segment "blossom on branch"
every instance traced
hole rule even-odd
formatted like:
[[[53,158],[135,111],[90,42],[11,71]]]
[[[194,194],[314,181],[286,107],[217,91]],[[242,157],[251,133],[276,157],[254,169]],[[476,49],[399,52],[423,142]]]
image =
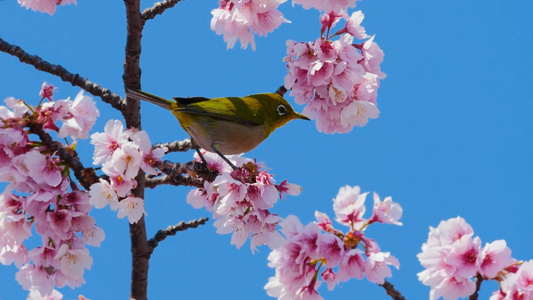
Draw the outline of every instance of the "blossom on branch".
[[[339,193],[334,200],[333,208],[339,224],[348,226],[348,232],[343,232],[334,228],[328,216],[319,212],[315,212],[316,222],[312,222],[304,226],[296,216],[290,215],[281,224],[281,231],[285,237],[281,246],[273,250],[268,257],[269,262],[268,266],[275,269],[275,276],[271,277],[265,287],[267,295],[281,299],[323,299],[317,291],[323,280],[331,291],[339,283],[353,278],[362,279],[365,275],[369,281],[381,284],[385,283],[385,278],[392,276],[390,266],[399,267],[399,261],[388,252],[382,252],[375,240],[366,237],[363,231],[371,224],[380,218],[374,213],[369,220],[363,218],[365,211],[364,202],[368,193],[361,193],[358,186],[353,187],[347,186],[340,189]],[[401,208],[395,218],[397,221],[401,216]],[[398,221],[389,223],[401,225]],[[400,207],[396,202],[391,206]]]
[[[52,15],[54,14],[56,10],[56,6],[63,5],[63,6],[69,4],[76,4],[76,0],[18,0],[19,4],[24,7],[28,9],[32,9],[34,11],[38,11]]]
[[[416,255],[425,270],[417,274],[423,284],[430,286],[430,299],[436,299],[440,297],[448,299],[455,299],[472,295],[476,290],[476,283],[471,279],[479,275],[486,279],[493,279],[500,281],[499,275],[506,275],[515,263],[511,256],[511,251],[503,240],[499,240],[481,247],[481,241],[479,237],[474,237],[473,229],[463,218],[457,217],[440,223],[436,229],[431,227],[427,242],[422,245],[422,252]]]
[[[284,181],[279,185],[275,183],[273,176],[266,171],[261,171],[261,166],[249,159],[235,155],[226,157],[237,166],[242,166],[235,171],[216,154],[208,152],[202,154],[207,161],[209,169],[218,171],[220,175],[212,182],[205,181],[203,188],[192,190],[187,197],[187,202],[196,208],[204,207],[209,211],[213,211],[213,216],[217,219],[214,223],[218,233],[225,234],[232,233],[231,244],[239,248],[250,238],[250,244],[253,252],[260,245],[266,244],[272,249],[280,244],[282,238],[277,229],[277,225],[282,219],[269,211],[279,199],[285,195],[300,195],[301,187]]]
[[[99,113],[91,98],[80,92],[73,102],[69,99],[53,101],[50,86],[44,85],[40,96],[51,100],[36,107],[31,106],[23,100],[9,98],[5,101],[8,107],[0,106],[0,118],[2,126],[0,133],[0,180],[9,184],[0,195],[0,263],[7,265],[14,264],[19,270],[15,277],[23,288],[31,291],[32,298],[55,298],[54,286],[62,287],[67,285],[73,288],[84,283],[83,275],[85,269],[90,269],[92,261],[85,244],[99,246],[105,237],[103,231],[96,226],[94,218],[88,216],[91,209],[88,193],[78,189],[76,184],[70,180],[69,171],[64,161],[42,141],[33,141],[29,133],[37,127],[48,133],[59,132],[57,136],[70,136],[74,139],[86,138]],[[32,227],[40,238],[41,244],[29,250],[24,243],[31,237]],[[63,122],[61,129],[55,122]],[[67,145],[65,149],[73,151]]]
[[[93,184],[90,189],[90,203],[97,208],[102,208],[109,204],[112,210],[118,210],[118,218],[128,217],[128,221],[132,224],[137,222],[145,213],[144,208],[144,200],[133,196],[130,191],[138,185],[135,179],[140,169],[151,175],[158,175],[155,165],[166,152],[168,148],[159,148],[153,149],[148,134],[144,131],[125,129],[121,121],[115,120],[109,120],[105,125],[103,133],[95,133],[91,135],[91,142],[95,147],[93,158],[95,164],[102,163],[102,171],[108,176],[109,180],[100,179],[100,182]]]
[[[320,19],[322,26],[320,37],[314,41],[306,43],[299,43],[291,40],[287,41],[287,56],[283,59],[287,63],[288,73],[285,77],[284,86],[291,91],[290,95],[294,96],[297,103],[307,105],[304,109],[304,114],[315,120],[318,131],[329,133],[345,133],[351,131],[354,126],[365,126],[369,119],[377,118],[379,114],[376,101],[379,84],[379,79],[385,78],[385,74],[380,71],[380,64],[383,60],[383,52],[375,42],[373,37],[359,44],[354,42],[354,38],[365,39],[369,38],[361,24],[364,16],[360,11],[353,13],[350,17],[340,9],[338,13],[332,10],[328,13],[323,14]],[[331,30],[342,18],[346,19],[346,26],[332,35]],[[314,3],[337,3],[333,1],[311,1],[305,3],[310,5]],[[332,38],[339,36],[336,41]]]
[[[265,36],[284,23],[290,22],[284,18],[282,13],[277,9],[281,3],[283,3],[287,0],[219,0],[219,8],[212,10],[211,28],[218,35],[223,35],[224,40],[227,44],[228,49],[233,48],[238,39],[242,48],[245,50],[250,43],[252,48],[255,51],[254,33],[260,36]]]

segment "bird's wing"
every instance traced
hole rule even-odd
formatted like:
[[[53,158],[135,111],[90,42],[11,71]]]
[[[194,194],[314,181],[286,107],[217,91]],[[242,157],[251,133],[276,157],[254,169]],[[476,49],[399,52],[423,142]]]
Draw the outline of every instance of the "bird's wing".
[[[178,107],[179,107],[199,102],[211,100],[209,98],[203,97],[189,97],[185,98],[179,97],[173,97],[174,100],[178,103]]]
[[[178,103],[178,111],[191,114],[203,115],[218,119],[229,121],[250,126],[255,126],[264,125],[264,117],[258,109],[256,105],[250,105],[250,103],[245,103],[243,98],[238,97],[216,98],[205,100],[207,98],[197,97],[192,98],[174,98]],[[191,102],[188,104],[184,104],[187,102]]]

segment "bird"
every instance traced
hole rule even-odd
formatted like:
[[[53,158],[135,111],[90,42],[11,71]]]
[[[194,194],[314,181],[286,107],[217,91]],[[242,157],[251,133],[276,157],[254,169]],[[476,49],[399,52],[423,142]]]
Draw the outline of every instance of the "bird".
[[[224,156],[249,152],[260,144],[274,131],[288,122],[295,119],[310,120],[307,116],[296,112],[287,101],[279,93],[265,93],[249,95],[244,97],[222,97],[218,98],[192,97],[183,98],[179,97],[173,97],[173,101],[139,90],[132,90],[128,89],[126,93],[128,98],[147,101],[170,111],[178,120],[182,128],[189,134],[193,146],[199,155],[203,163],[208,164],[198,148],[200,147],[207,151],[216,153],[236,171],[237,167]]]

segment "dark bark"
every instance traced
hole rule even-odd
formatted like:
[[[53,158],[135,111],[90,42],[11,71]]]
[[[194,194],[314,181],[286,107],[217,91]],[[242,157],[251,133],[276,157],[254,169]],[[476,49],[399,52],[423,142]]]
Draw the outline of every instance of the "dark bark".
[[[124,102],[122,98],[108,89],[102,87],[97,84],[90,81],[86,78],[82,77],[78,74],[74,74],[70,72],[63,67],[59,65],[52,64],[44,60],[40,57],[36,55],[30,55],[21,48],[17,46],[8,43],[0,38],[0,51],[7,53],[16,57],[22,62],[33,66],[38,70],[58,76],[62,80],[85,90],[93,95],[101,98],[104,102],[108,103],[117,110],[122,110],[124,106]]]

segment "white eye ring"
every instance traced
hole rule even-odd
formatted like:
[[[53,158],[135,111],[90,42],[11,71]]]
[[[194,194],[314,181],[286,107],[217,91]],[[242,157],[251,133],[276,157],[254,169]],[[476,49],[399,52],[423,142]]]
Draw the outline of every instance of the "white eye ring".
[[[284,105],[278,105],[277,108],[277,113],[281,116],[285,115],[286,113],[286,109]]]

